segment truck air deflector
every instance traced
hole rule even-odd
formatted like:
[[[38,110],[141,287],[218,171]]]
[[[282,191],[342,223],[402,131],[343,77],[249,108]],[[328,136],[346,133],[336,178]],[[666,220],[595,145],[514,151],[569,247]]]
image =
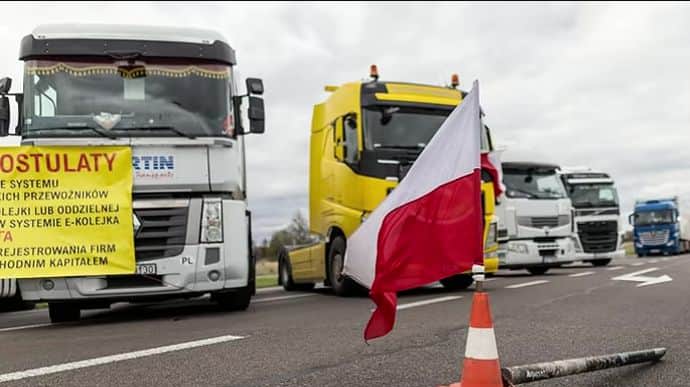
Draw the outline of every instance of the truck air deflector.
[[[128,59],[145,58],[168,58],[178,60],[194,60],[219,62],[231,65],[236,65],[235,51],[229,45],[221,41],[216,41],[211,44],[206,44],[183,42],[151,41],[143,40],[85,39],[80,38],[68,39],[36,39],[32,34],[23,38],[20,47],[19,59],[24,61],[38,58],[71,56],[82,57],[108,57]]]

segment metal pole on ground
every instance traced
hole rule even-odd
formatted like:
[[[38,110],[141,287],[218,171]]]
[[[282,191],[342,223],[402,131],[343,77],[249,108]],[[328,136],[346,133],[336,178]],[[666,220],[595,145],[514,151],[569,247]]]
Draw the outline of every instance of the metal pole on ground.
[[[508,386],[532,382],[547,379],[568,376],[576,374],[641,363],[646,362],[654,362],[659,360],[666,354],[666,348],[656,348],[645,350],[579,358],[503,368],[502,373],[505,385]]]

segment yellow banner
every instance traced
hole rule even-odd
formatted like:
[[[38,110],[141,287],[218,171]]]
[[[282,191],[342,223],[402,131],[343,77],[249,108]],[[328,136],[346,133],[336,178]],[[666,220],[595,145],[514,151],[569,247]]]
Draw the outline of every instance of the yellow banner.
[[[135,269],[132,204],[132,164],[131,147],[38,147],[24,146],[15,148],[0,148],[0,278],[26,278],[118,274],[133,273]]]

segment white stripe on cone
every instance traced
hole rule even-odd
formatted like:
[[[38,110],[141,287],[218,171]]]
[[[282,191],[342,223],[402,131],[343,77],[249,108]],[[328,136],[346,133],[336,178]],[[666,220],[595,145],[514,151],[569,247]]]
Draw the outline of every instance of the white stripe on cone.
[[[467,337],[465,357],[477,360],[498,360],[497,346],[493,328],[479,328],[469,327]]]

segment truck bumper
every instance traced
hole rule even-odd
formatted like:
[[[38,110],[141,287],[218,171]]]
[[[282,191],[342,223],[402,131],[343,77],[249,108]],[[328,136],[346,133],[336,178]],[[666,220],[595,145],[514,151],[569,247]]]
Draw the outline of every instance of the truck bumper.
[[[623,258],[625,255],[625,250],[617,250],[609,252],[601,253],[583,253],[581,252],[577,253],[577,260],[585,261],[590,261],[602,259],[614,259]]]
[[[23,279],[17,280],[24,300],[37,301],[100,300],[123,301],[144,297],[169,296],[171,297],[200,294],[227,288],[238,288],[247,286],[248,270],[246,257],[231,258],[243,263],[236,266],[223,261],[231,254],[224,255],[224,246],[220,244],[186,245],[180,255],[148,261],[137,262],[137,266],[155,264],[157,274],[147,275],[133,275]]]
[[[576,261],[575,246],[571,238],[561,238],[552,243],[540,243],[530,240],[516,240],[507,242],[501,249],[502,253],[500,256],[499,267],[509,269],[519,269],[527,267],[555,267]]]
[[[670,246],[665,245],[655,246],[638,246],[636,243],[635,247],[635,251],[638,256],[652,255],[659,254],[675,254],[680,253],[680,249],[678,245],[674,244]]]

